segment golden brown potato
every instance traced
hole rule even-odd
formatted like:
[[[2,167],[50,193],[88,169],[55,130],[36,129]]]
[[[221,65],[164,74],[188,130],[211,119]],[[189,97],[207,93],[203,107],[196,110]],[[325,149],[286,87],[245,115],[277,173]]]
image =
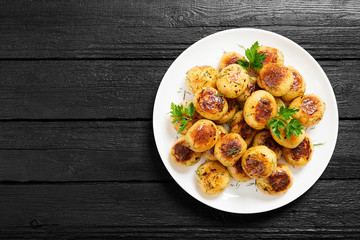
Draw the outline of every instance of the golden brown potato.
[[[230,98],[235,98],[241,95],[245,90],[246,89],[249,82],[249,75],[245,68],[242,67],[238,64],[231,64],[225,68],[219,73],[219,77],[216,81],[216,85],[219,92],[223,94],[225,97]]]
[[[217,160],[214,154],[214,147],[212,147],[212,148],[204,152],[203,151],[203,156],[208,160],[213,161]],[[219,125],[217,125],[217,127],[219,135],[218,139],[219,139],[223,136],[229,133],[227,131],[223,126]]]
[[[250,77],[249,79],[249,83],[247,87],[243,93],[235,99],[241,104],[245,104],[244,103],[249,96],[254,92],[260,89],[257,84],[257,77]]]
[[[193,101],[195,109],[199,114],[205,118],[212,120],[218,120],[222,118],[227,112],[228,110],[228,103],[225,98],[225,97],[220,94],[217,90],[211,87],[207,87],[209,88],[204,88],[196,92]]]
[[[298,146],[303,140],[306,134],[304,128],[302,131],[300,135],[298,136],[296,136],[292,134],[290,138],[287,138],[285,129],[279,128],[280,132],[280,140],[279,138],[275,136],[275,135],[271,130],[270,132],[274,140],[280,145],[287,148],[294,148]]]
[[[197,121],[203,117],[196,112],[195,112],[193,116],[191,118],[192,120],[188,122],[188,123],[185,128],[181,133],[183,135],[185,135],[192,125]],[[190,101],[184,100],[186,101],[182,101],[179,105],[182,105],[184,110],[186,108],[193,102]],[[179,122],[172,124],[176,131],[178,132],[180,128],[181,123],[179,120]],[[183,112],[184,116],[188,117],[185,112],[183,109]],[[171,118],[171,122],[172,122],[177,118]]]
[[[301,97],[299,97],[293,100],[289,106],[290,108],[299,109],[299,110],[293,117],[299,120],[304,127],[310,127],[315,125],[318,124],[323,117],[326,108],[325,104],[322,99],[318,96],[314,94],[308,94]]]
[[[230,133],[220,138],[215,145],[214,150],[214,154],[216,158],[217,159],[218,159],[220,163],[227,167],[232,166],[237,162],[247,149],[247,145],[246,143],[240,135],[236,133]]]
[[[235,181],[242,182],[246,182],[251,180],[252,178],[247,175],[244,171],[241,165],[241,159],[239,159],[233,166],[229,167],[227,167],[228,171],[230,175]]]
[[[176,163],[182,166],[187,166],[185,167],[191,166],[197,163],[201,158],[201,153],[192,151],[189,147],[187,143],[185,141],[185,136],[182,136],[176,140],[171,150],[170,155],[172,160]]]
[[[246,60],[241,54],[234,52],[225,52],[222,56],[219,63],[219,71],[223,70],[223,69],[229,65],[233,64],[237,64],[237,60],[241,60],[246,61]]]
[[[243,113],[243,111],[238,111],[234,116],[232,122],[231,120],[230,128],[230,132],[233,133],[237,133],[244,139],[248,146],[250,146],[250,144],[257,131],[249,126],[245,121]]]
[[[203,191],[209,195],[217,195],[223,192],[224,189],[229,185],[230,181],[230,176],[226,168],[218,162],[216,161],[209,161],[199,166],[196,172],[199,185],[202,191]]]
[[[304,166],[308,164],[308,163],[311,159],[313,151],[313,145],[311,140],[308,134],[307,133],[303,141],[295,148],[291,149],[287,148],[283,148],[283,152],[285,160],[290,164],[294,166]]]
[[[257,82],[260,88],[262,88],[269,92],[274,96],[282,96],[286,94],[290,89],[294,81],[294,78],[292,73],[288,68],[283,65],[274,63],[270,63],[261,68],[259,72],[259,77]]]
[[[249,97],[248,97],[245,103],[243,111],[244,111],[244,117],[247,124],[251,127],[257,130],[263,129],[267,125],[269,120],[274,117],[277,113],[277,107],[275,99],[270,93],[263,90],[259,90],[255,92]]]
[[[275,48],[264,46],[260,46],[259,48],[258,46],[257,52],[261,54],[265,54],[266,55],[264,61],[262,62],[263,66],[264,66],[270,63],[284,64],[284,57],[282,53],[282,52]]]
[[[286,107],[284,103],[281,99],[282,98],[275,98],[276,103],[277,107],[277,112],[279,112],[279,111],[281,107],[281,106]]]
[[[227,122],[232,119],[235,114],[237,110],[237,103],[235,99],[227,98],[229,99],[226,99],[228,103],[228,110],[224,116],[221,119],[214,121],[218,124],[223,124]]]
[[[252,147],[256,146],[260,146],[263,145],[267,147],[273,151],[276,155],[278,160],[281,158],[282,154],[282,149],[280,145],[273,139],[269,131],[268,130],[264,130],[262,131],[257,133],[254,138],[253,140]]]
[[[272,174],[273,170],[274,171],[277,164],[277,157],[275,153],[267,147],[265,146],[256,146],[248,149],[242,157],[242,165],[243,169],[247,175],[253,178],[263,178],[267,177]]]
[[[185,136],[185,140],[186,142],[189,146],[189,148],[196,152],[202,152],[206,151],[210,149],[214,146],[218,139],[219,134],[216,125],[212,121],[204,119],[202,119],[198,121],[190,128]]]
[[[275,170],[269,177],[265,178],[260,178],[256,179],[256,184],[259,190],[266,194],[273,195],[277,195],[282,194],[288,191],[291,187],[293,183],[293,176],[291,171],[289,167],[285,164],[278,164]]]
[[[304,94],[306,89],[306,85],[305,81],[302,76],[294,67],[290,66],[288,66],[288,69],[292,72],[294,80],[293,84],[292,84],[290,89],[286,94],[281,97],[284,101],[290,101],[297,97],[305,95]]]
[[[186,78],[186,84],[188,88],[191,92],[195,94],[197,91],[204,87],[216,87],[216,79],[218,78],[218,74],[219,74],[218,70],[210,66],[197,66],[188,70]]]

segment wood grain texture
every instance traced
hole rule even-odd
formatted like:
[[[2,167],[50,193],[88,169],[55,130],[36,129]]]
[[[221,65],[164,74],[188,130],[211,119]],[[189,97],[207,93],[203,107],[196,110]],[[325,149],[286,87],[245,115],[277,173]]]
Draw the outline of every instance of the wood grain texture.
[[[180,239],[184,238],[212,238],[221,233],[223,237],[239,238],[239,236],[247,236],[253,239],[257,237],[272,239],[281,237],[298,238],[305,236],[316,236],[320,238],[358,237],[360,233],[359,217],[357,212],[360,193],[359,180],[339,181],[329,181],[323,180],[318,182],[305,194],[293,202],[279,209],[261,214],[245,215],[232,214],[213,209],[194,199],[174,183],[146,183],[130,184],[126,183],[112,184],[79,184],[5,185],[0,185],[0,211],[2,215],[0,222],[3,237],[16,237],[28,234],[33,238],[55,236],[59,238],[80,238],[103,237],[107,236],[128,238],[137,237],[172,237]]]
[[[0,65],[0,76],[2,76],[0,83],[0,119],[105,119],[109,118],[124,119],[151,119],[156,92],[164,74],[172,62],[168,60],[146,61],[148,60],[126,61],[89,61],[2,61]],[[360,118],[360,86],[358,82],[360,59],[343,61],[319,61],[333,86],[338,104],[340,118]]]
[[[191,44],[208,35],[226,29],[242,27],[255,27],[276,32],[295,41],[306,49],[316,58],[333,58],[337,59],[352,58],[359,59],[360,47],[359,39],[360,25],[359,5],[356,1],[335,2],[331,1],[314,1],[306,4],[301,1],[287,2],[269,1],[258,4],[251,1],[180,1],[176,2],[139,0],[140,1],[99,1],[93,0],[84,2],[75,0],[66,2],[50,1],[8,1],[2,0],[0,6],[0,36],[0,58],[113,58],[117,59],[142,58],[175,58]]]
[[[0,181],[16,181],[25,182],[34,181],[38,182],[45,181],[49,182],[84,181],[130,181],[134,182],[153,181],[173,181],[164,166],[158,154],[153,138],[152,125],[150,121],[110,122],[8,122],[0,124]],[[340,122],[340,126],[336,149],[330,162],[321,179],[359,179],[360,160],[359,162],[357,145],[360,141],[360,121],[345,120]]]

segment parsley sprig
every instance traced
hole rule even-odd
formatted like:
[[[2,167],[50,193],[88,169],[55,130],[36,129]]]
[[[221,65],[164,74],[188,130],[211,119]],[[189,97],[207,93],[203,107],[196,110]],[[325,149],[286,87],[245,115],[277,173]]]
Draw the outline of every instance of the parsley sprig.
[[[189,122],[193,120],[192,119],[191,117],[195,114],[195,109],[193,103],[190,103],[188,107],[184,108],[185,107],[181,105],[177,105],[173,103],[171,103],[171,109],[170,113],[172,118],[176,118],[172,121],[172,124],[175,124],[179,122],[181,123],[180,126],[179,131],[176,133],[180,133],[183,132]]]
[[[256,41],[251,47],[250,49],[245,49],[245,54],[247,58],[250,61],[238,60],[237,59],[238,64],[245,68],[245,69],[249,69],[250,68],[258,70],[263,66],[262,63],[264,60],[266,56],[266,55],[261,53],[261,54],[257,52],[259,45],[258,41]]]
[[[299,111],[299,109],[295,109],[287,108],[283,106],[281,106],[277,116],[273,118],[268,122],[267,126],[271,128],[271,130],[277,138],[281,139],[280,132],[280,128],[285,130],[286,132],[286,138],[288,139],[290,138],[292,134],[296,136],[298,136],[302,133],[303,127],[301,123],[296,119],[291,117]]]
[[[234,155],[238,155],[241,150],[242,149],[227,149],[226,152],[227,156],[230,157]]]

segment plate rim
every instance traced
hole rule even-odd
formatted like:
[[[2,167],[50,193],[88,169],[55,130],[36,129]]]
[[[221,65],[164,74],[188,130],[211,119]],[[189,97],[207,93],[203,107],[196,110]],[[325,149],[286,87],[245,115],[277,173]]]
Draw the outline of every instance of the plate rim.
[[[262,29],[254,28],[233,28],[216,32],[206,36],[193,43],[177,56],[175,60],[170,65],[162,78],[157,90],[154,102],[152,119],[153,131],[154,138],[157,150],[162,161],[162,162],[170,175],[176,183],[178,185],[188,194],[200,202],[212,208],[226,212],[240,214],[253,214],[271,211],[287,205],[294,201],[306,193],[319,179],[322,175],[329,164],[334,153],[337,142],[338,137],[339,125],[339,120],[338,105],[334,91],[331,85],[330,81],[325,72],[319,63],[315,59],[311,54],[298,44],[292,40],[277,33],[270,31]],[[185,54],[195,48],[203,42],[217,35],[225,34],[231,32],[237,32],[239,31],[248,31],[261,32],[272,35],[285,41],[289,42],[302,50],[317,67],[320,71],[321,75],[323,75],[327,81],[326,83],[331,91],[331,97],[335,105],[335,110],[336,118],[335,120],[336,124],[335,138],[331,147],[332,151],[329,159],[326,164],[326,165],[315,181],[300,194],[292,198],[284,204],[279,204],[274,207],[265,210],[244,212],[232,211],[208,204],[207,202],[201,200],[201,195],[200,197],[196,196],[185,189],[185,187],[177,181],[168,168],[163,159],[159,150],[159,144],[157,140],[157,130],[156,124],[155,117],[159,99],[159,92],[164,83],[164,81],[172,68]]]

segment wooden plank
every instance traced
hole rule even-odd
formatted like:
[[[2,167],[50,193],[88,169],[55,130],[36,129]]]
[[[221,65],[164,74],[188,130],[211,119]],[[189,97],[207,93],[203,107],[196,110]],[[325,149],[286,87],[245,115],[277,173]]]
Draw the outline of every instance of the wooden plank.
[[[133,1],[87,1],[85,6],[82,2],[74,0],[65,2],[51,1],[30,2],[26,1],[11,1],[1,0],[0,9],[0,58],[128,58],[175,58],[187,47],[201,38],[215,32],[231,28],[246,27],[256,27],[276,32],[295,41],[301,45],[317,58],[358,58],[360,50],[359,36],[360,28],[359,24],[360,18],[358,1],[335,2],[331,1],[312,1],[307,3],[302,1],[286,2],[272,1],[265,4],[251,1],[233,1],[225,3],[217,1],[178,1],[170,4],[161,0],[152,1],[145,0]]]
[[[61,238],[121,237],[127,238],[138,237],[159,237],[212,238],[220,233],[225,237],[237,238],[242,235],[253,238],[263,236],[268,239],[287,237],[299,238],[303,235],[324,238],[358,237],[360,233],[360,219],[357,211],[360,194],[359,180],[337,181],[322,180],[317,182],[310,190],[298,199],[280,209],[264,213],[252,215],[241,215],[228,213],[213,209],[194,199],[174,183],[150,183],[82,184],[0,185],[0,211],[3,215],[0,219],[0,229],[2,237],[17,237],[27,234],[33,238],[49,236],[55,236]]]
[[[0,119],[105,119],[109,118],[124,119],[151,119],[154,101],[159,84],[162,78],[172,61],[166,60],[150,61],[146,60],[130,61],[107,61],[103,60],[95,61],[1,61],[0,68]],[[329,78],[335,92],[338,103],[340,118],[360,118],[360,111],[358,104],[360,97],[360,86],[358,82],[360,60],[348,60],[346,61],[319,61]]]
[[[152,123],[148,121],[93,122],[3,122],[0,126],[0,181],[16,181],[25,182],[34,181],[38,182],[45,181],[49,182],[80,181],[173,181],[163,164],[158,154],[155,144],[152,131]],[[360,168],[357,145],[360,141],[360,121],[345,120],[340,122],[339,136],[334,154],[328,166],[321,179],[359,179],[359,173],[353,170]]]

